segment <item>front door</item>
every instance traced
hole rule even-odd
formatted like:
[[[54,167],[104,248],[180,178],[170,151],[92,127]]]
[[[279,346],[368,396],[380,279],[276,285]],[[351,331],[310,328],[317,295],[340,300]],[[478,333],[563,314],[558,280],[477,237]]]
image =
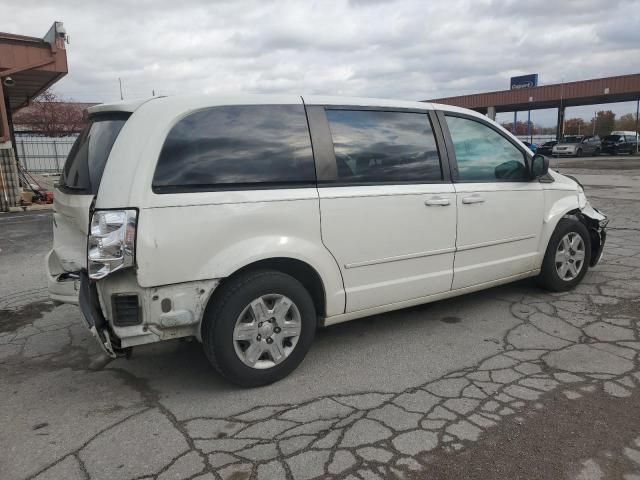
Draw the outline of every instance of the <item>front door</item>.
[[[339,263],[343,276],[347,297],[346,313],[415,299],[450,290],[453,273],[453,261],[455,246],[456,213],[455,194],[452,184],[443,175],[438,150],[429,116],[426,111],[409,112],[324,107],[320,116],[316,108],[315,113],[310,114],[310,121],[315,124],[314,150],[322,142],[318,141],[318,123],[327,122],[326,135],[330,137],[330,169],[319,168],[319,191],[323,242]]]
[[[463,115],[446,114],[446,123],[450,133],[457,164],[457,177],[455,183],[458,211],[457,240],[454,268],[453,290],[510,277],[537,269],[539,255],[538,248],[543,224],[544,200],[542,188],[538,181],[531,181],[525,152],[503,132],[489,123],[477,118]]]

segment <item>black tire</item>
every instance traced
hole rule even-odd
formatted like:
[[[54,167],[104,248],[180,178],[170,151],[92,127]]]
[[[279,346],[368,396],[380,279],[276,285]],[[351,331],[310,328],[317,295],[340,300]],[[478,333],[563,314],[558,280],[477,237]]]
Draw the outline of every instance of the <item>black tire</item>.
[[[576,157],[582,157],[582,149],[578,149],[576,152]]]
[[[255,387],[269,384],[284,378],[301,363],[309,349],[314,338],[317,323],[314,303],[310,295],[303,285],[293,277],[277,271],[263,270],[249,272],[232,277],[215,292],[204,314],[202,324],[202,342],[206,356],[219,373],[229,381],[243,387]],[[300,313],[301,321],[301,330],[299,338],[293,350],[282,362],[266,369],[256,369],[245,364],[237,355],[234,346],[233,333],[236,321],[244,309],[255,299],[268,294],[281,294],[292,300]]]
[[[541,272],[537,279],[539,285],[548,290],[558,292],[570,290],[580,283],[588,271],[591,254],[590,236],[586,227],[578,220],[574,218],[562,218],[558,224],[548,244],[542,266]],[[583,239],[585,255],[581,268],[576,277],[570,280],[566,280],[560,277],[556,267],[555,257],[561,241],[568,233],[576,233]]]
[[[600,147],[597,147],[594,152],[594,156],[599,156],[601,152],[601,151]]]

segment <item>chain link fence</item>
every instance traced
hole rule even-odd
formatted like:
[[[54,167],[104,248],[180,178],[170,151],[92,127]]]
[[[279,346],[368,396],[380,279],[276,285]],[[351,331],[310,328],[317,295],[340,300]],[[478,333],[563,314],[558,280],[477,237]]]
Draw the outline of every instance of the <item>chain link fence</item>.
[[[16,132],[15,137],[15,144],[19,162],[29,173],[40,174],[57,174],[61,173],[67,156],[73,145],[78,134],[72,134],[61,137],[52,137],[20,132]]]

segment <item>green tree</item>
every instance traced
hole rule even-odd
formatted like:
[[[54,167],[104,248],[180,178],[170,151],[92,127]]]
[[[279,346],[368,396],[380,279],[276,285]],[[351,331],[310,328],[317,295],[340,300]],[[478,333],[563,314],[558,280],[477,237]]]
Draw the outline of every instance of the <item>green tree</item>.
[[[614,130],[616,129],[615,113],[610,110],[605,111],[600,111],[596,112],[595,123],[595,134],[601,137],[608,135]],[[593,130],[593,125],[591,124],[586,128]]]

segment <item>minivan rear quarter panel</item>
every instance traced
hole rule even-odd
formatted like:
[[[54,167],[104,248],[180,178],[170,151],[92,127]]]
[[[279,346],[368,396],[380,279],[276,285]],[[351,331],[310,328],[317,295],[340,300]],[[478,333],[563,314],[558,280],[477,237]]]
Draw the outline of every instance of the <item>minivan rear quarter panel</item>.
[[[301,97],[281,96],[255,98],[244,96],[240,98],[227,98],[219,102],[209,96],[210,106],[199,99],[166,98],[153,100],[143,105],[131,116],[114,147],[105,171],[95,208],[139,208],[136,248],[137,280],[143,288],[199,280],[222,278],[255,261],[277,257],[292,258],[305,262],[317,271],[324,282],[327,315],[344,313],[344,290],[339,268],[331,255],[322,244],[320,233],[320,217],[318,193],[316,187],[290,188],[267,188],[158,194],[152,191],[152,182],[157,162],[166,137],[176,123],[195,111],[225,105],[273,105],[302,104]],[[128,198],[125,206],[121,201]]]

